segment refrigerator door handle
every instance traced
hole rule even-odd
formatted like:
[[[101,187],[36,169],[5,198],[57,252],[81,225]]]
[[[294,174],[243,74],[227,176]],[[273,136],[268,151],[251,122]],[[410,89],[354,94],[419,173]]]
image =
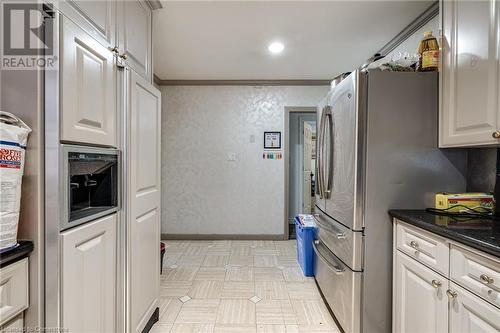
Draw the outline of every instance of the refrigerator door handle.
[[[336,236],[337,239],[344,239],[346,238],[346,234],[339,229],[335,227],[335,226],[328,223],[328,224],[321,221],[321,217],[319,214],[315,214],[314,217],[315,217],[317,222],[321,228],[323,228]]]
[[[317,256],[319,256],[329,267],[333,269],[336,274],[341,274],[345,271],[345,267],[342,263],[332,256],[327,257],[321,253],[321,252],[318,248],[319,246],[323,246],[319,240],[317,240],[313,242],[313,249]]]
[[[328,137],[329,144],[328,155],[328,164],[326,167],[326,176],[327,176],[325,181],[326,185],[325,190],[325,198],[329,199],[331,197],[331,193],[333,188],[333,180],[334,158],[334,132],[333,114],[332,109],[329,105],[325,111],[325,117],[327,122],[324,126],[329,126]]]
[[[319,129],[317,147],[318,145],[317,153],[318,157],[317,166],[317,183],[318,181],[317,192],[322,200],[324,197],[324,193],[323,170],[323,143],[324,121],[324,112],[325,108],[323,108],[321,118],[320,118],[318,130]]]

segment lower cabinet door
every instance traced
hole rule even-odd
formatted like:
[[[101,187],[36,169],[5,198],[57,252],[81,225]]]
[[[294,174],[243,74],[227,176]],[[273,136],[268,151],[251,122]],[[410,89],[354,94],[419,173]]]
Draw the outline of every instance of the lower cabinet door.
[[[489,303],[483,300],[479,297],[460,287],[456,283],[451,283],[450,290],[450,333],[457,333],[461,332],[466,333],[487,333],[500,332],[500,309]]]
[[[393,332],[401,333],[416,332],[423,332],[427,333],[440,332],[448,332],[448,301],[446,293],[448,282],[444,277],[397,250],[395,268],[394,295],[393,313],[394,319]]]
[[[115,332],[115,314],[116,248],[116,231],[117,215],[114,214],[64,232],[61,236],[62,241],[61,300],[61,326],[72,333],[81,332]]]

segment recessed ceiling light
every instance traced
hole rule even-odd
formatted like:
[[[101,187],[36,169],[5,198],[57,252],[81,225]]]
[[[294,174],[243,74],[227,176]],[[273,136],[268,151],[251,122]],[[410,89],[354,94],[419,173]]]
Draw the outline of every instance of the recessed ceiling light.
[[[273,42],[268,46],[268,50],[272,53],[274,54],[278,54],[282,52],[283,51],[285,47],[283,43],[279,42]]]

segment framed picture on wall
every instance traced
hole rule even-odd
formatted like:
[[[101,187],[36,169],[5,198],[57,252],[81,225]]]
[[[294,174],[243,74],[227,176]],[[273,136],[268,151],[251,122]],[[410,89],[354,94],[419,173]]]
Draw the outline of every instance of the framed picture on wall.
[[[264,132],[264,149],[281,149],[281,132],[277,131],[268,131]]]

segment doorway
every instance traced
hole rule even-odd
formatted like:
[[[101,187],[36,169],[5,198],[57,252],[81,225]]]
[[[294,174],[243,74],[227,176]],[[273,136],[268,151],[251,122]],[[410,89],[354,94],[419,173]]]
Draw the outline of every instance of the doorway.
[[[288,239],[295,239],[295,226],[294,217],[298,214],[312,214],[314,203],[315,169],[316,155],[316,107],[309,108],[288,108],[286,114],[286,145],[285,149],[286,163],[285,181],[287,190],[285,200],[287,204],[285,214]]]

